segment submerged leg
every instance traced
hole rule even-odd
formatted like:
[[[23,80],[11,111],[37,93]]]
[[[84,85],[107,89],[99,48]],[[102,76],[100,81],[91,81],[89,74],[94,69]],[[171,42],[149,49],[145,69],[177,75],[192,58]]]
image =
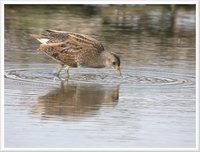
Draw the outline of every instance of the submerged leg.
[[[67,81],[69,78],[69,67],[70,66],[66,65],[65,72],[65,77]]]
[[[57,77],[59,78],[59,75],[64,65],[63,64],[59,64],[56,68],[55,72],[54,73],[54,78]]]

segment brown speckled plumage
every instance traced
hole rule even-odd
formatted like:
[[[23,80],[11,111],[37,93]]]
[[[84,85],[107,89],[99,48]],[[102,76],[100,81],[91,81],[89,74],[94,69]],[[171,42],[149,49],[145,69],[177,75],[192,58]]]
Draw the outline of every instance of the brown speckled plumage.
[[[62,65],[67,65],[71,67],[84,66],[84,67],[101,68],[107,66],[108,62],[112,62],[116,61],[116,62],[119,68],[120,64],[120,59],[115,54],[106,52],[103,46],[100,42],[95,39],[83,34],[69,32],[61,31],[50,30],[46,30],[45,34],[40,35],[36,35],[32,34],[30,35],[35,38],[42,43],[39,48],[38,50],[43,52],[55,60]]]

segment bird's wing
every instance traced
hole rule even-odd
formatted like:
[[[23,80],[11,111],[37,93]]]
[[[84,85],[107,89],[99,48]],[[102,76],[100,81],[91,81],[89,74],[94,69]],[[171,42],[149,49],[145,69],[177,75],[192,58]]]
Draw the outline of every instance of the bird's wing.
[[[104,51],[104,47],[103,46],[100,42],[95,39],[83,34],[69,32],[61,31],[50,30],[46,30],[46,33],[45,33],[40,36],[36,35],[32,35],[32,37],[36,38],[38,40],[42,43],[39,48],[40,51],[44,52],[49,56],[61,62],[70,66],[74,66],[78,64],[80,65],[91,66],[96,66],[95,63],[99,54],[103,51]]]
[[[49,56],[61,63],[69,65],[74,67],[78,65],[88,66],[90,67],[94,67],[98,66],[96,64],[98,56],[104,49],[101,47],[104,47],[100,44],[95,43],[86,41],[78,39],[78,41],[75,37],[71,36],[65,41],[60,43],[53,43],[41,44],[39,48],[39,50],[45,53]]]
[[[77,67],[76,57],[75,59],[76,52],[70,50],[70,48],[67,48],[66,44],[64,43],[49,43],[47,44],[41,44],[38,50],[43,52],[47,55],[61,64],[65,64],[70,66],[73,67]]]
[[[49,39],[50,40],[46,43],[58,43],[68,41],[66,42],[75,41],[77,42],[73,42],[77,44],[75,45],[92,45],[97,48],[98,48],[99,52],[100,50],[102,51],[104,50],[103,46],[100,42],[93,38],[87,35],[83,34],[76,33],[63,31],[50,30],[46,30],[46,33],[42,34],[42,36],[47,36],[45,37]]]
[[[100,42],[93,38],[87,35],[83,34],[76,33],[63,31],[50,30],[46,30],[46,32],[41,35],[30,34],[31,36],[39,41],[43,44],[54,43],[62,43],[64,42],[69,45],[73,45],[81,47],[90,47],[91,50],[96,49],[99,53],[105,50],[104,49],[103,45]]]
[[[47,30],[46,29],[45,33],[41,34],[42,35],[30,34],[30,36],[36,39],[43,44],[54,43],[59,43],[64,42],[67,38],[68,40],[69,36],[68,32],[61,31]]]

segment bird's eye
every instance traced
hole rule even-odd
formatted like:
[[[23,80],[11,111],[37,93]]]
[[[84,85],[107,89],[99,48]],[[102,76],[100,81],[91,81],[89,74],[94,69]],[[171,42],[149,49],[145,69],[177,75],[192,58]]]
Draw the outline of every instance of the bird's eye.
[[[113,62],[113,65],[116,65],[116,62]]]

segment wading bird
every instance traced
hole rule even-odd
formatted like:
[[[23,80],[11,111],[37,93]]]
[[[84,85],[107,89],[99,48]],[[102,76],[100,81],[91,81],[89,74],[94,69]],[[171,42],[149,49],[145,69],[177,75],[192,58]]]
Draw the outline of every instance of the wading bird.
[[[36,39],[40,42],[43,43],[39,46],[38,50],[45,53],[47,55],[59,63],[59,64],[55,71],[54,76],[59,77],[59,75],[63,67],[66,66],[65,75],[66,79],[70,78],[69,77],[69,67],[79,67],[77,66],[83,67],[98,68],[109,67],[113,67],[116,71],[118,73],[121,75],[120,64],[120,58],[114,53],[105,51],[103,46],[100,42],[93,38],[89,36],[82,34],[70,32],[51,30],[46,30],[44,34],[39,35],[31,34],[32,37]]]

